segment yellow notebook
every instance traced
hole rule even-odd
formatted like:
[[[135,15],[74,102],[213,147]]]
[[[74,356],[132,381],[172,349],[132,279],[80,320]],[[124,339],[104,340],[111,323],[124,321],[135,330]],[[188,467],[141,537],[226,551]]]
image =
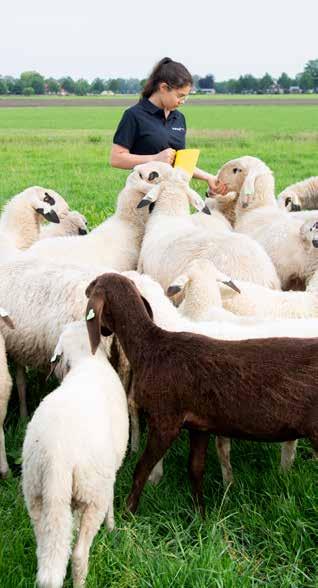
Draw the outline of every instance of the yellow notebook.
[[[174,167],[178,167],[182,169],[188,173],[192,177],[195,168],[199,157],[200,151],[199,149],[183,149],[177,151],[174,163]]]

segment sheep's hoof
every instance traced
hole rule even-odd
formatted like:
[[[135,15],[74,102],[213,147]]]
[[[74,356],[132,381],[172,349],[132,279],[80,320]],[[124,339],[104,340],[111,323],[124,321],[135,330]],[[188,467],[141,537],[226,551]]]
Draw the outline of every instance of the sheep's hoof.
[[[160,472],[152,472],[149,477],[147,481],[153,485],[158,485],[162,478],[162,473]]]
[[[0,472],[0,478],[4,480],[10,478],[12,475],[12,473],[10,469],[8,469],[2,472]]]

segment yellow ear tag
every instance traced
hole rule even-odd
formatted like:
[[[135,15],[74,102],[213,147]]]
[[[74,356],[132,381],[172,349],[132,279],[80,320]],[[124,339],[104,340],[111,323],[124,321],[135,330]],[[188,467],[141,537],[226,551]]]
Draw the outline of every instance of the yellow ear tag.
[[[192,177],[195,168],[199,157],[200,151],[199,149],[184,149],[177,151],[174,163],[174,167],[177,167],[182,169],[185,171]]]
[[[91,308],[88,313],[86,317],[87,322],[88,320],[92,320],[96,316],[94,310]]]

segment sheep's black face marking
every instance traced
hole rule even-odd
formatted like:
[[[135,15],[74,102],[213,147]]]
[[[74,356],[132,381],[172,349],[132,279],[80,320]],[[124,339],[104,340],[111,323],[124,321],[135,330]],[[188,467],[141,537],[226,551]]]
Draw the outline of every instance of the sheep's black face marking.
[[[205,205],[202,210],[201,212],[206,214],[211,215],[210,209],[209,209],[207,205]]]
[[[152,181],[156,178],[159,177],[159,176],[158,172],[154,171],[150,173],[148,177],[148,181]]]
[[[52,210],[49,212],[44,214],[44,216],[49,222],[56,223],[60,223],[60,220],[57,214],[54,210]]]
[[[142,180],[143,178],[141,171],[140,173],[139,171],[139,176]]]
[[[155,202],[151,202],[153,203],[150,203],[149,208],[149,213],[150,215],[153,210],[155,206]]]
[[[173,296],[181,291],[181,287],[177,285],[171,285],[173,286],[169,286],[167,290],[167,295],[169,298]]]
[[[55,199],[47,193],[45,193],[44,202],[46,202],[51,205],[54,205],[55,203]]]

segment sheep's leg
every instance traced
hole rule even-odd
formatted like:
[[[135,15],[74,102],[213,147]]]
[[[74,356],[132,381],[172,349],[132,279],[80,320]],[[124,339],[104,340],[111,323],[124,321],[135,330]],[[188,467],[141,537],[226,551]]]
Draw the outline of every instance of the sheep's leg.
[[[189,431],[190,441],[190,450],[188,470],[189,472],[189,477],[192,489],[193,497],[199,508],[201,515],[204,516],[205,510],[203,494],[203,478],[205,466],[206,455],[210,436],[209,432],[191,430]]]
[[[137,453],[139,448],[140,442],[140,435],[139,418],[138,409],[136,405],[133,401],[129,401],[128,406],[129,406],[129,410],[131,425],[131,453]]]
[[[152,471],[148,479],[149,482],[155,485],[159,483],[163,476],[163,459],[161,459],[155,466]]]
[[[20,417],[23,419],[27,419],[28,415],[26,400],[26,376],[25,367],[17,363],[16,370],[16,381],[18,392],[19,399]]]
[[[106,524],[109,531],[111,531],[115,528],[114,509],[114,504],[113,506],[114,498],[114,488],[112,485],[109,496],[109,504],[107,513],[105,519]]]
[[[9,472],[9,468],[6,455],[5,444],[5,437],[3,427],[4,421],[7,413],[7,409],[8,403],[10,397],[12,386],[11,378],[8,373],[7,380],[4,385],[1,392],[0,401],[0,478],[6,478]]]
[[[285,472],[288,471],[293,464],[294,463],[296,454],[298,440],[294,440],[292,441],[288,441],[283,443],[281,449],[281,457],[280,466],[281,470]]]
[[[164,455],[178,435],[181,428],[181,422],[180,426],[176,426],[173,430],[165,431],[161,429],[153,427],[149,428],[148,438],[146,448],[137,465],[134,472],[132,489],[127,501],[127,508],[132,512],[136,511],[141,493],[150,474],[155,465]]]
[[[234,482],[233,478],[232,469],[230,458],[231,440],[228,438],[220,436],[217,436],[215,440],[219,461],[220,461],[223,480],[223,483],[225,487]]]
[[[74,588],[81,588],[85,586],[85,580],[87,575],[88,567],[89,550],[93,540],[103,521],[105,514],[104,510],[91,503],[84,510],[81,519],[80,529],[78,538],[72,554],[72,563],[73,585]]]

